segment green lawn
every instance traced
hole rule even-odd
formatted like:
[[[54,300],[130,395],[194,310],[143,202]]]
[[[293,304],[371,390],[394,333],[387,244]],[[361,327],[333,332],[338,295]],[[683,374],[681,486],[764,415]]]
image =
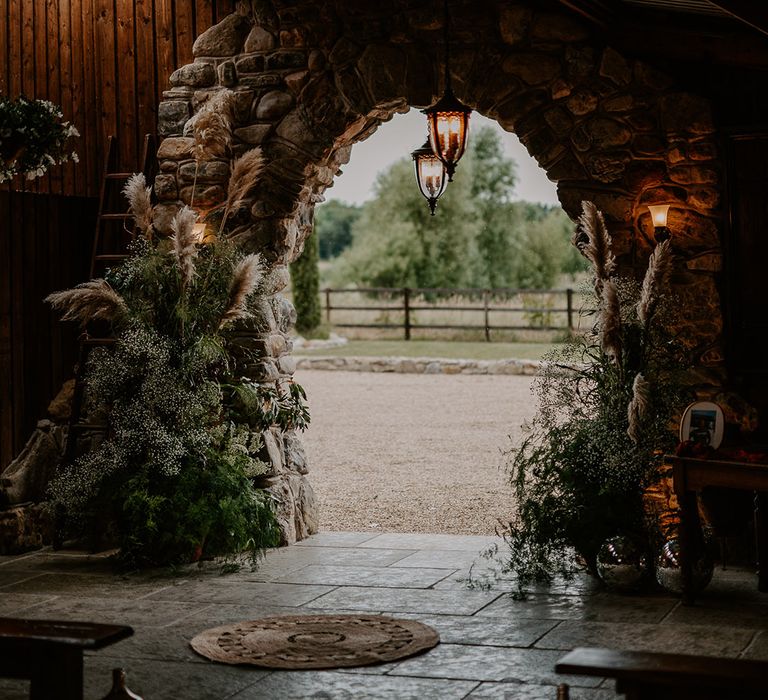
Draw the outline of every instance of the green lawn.
[[[504,359],[539,359],[555,345],[547,343],[524,343],[445,341],[411,340],[376,340],[374,341],[350,341],[347,345],[336,348],[309,350],[304,349],[296,350],[296,355],[349,356],[385,357],[392,356],[446,358],[451,359],[495,360]]]

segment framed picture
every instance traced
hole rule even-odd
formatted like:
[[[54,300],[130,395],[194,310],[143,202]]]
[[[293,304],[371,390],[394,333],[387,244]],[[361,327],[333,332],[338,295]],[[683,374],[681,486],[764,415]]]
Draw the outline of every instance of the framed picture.
[[[679,436],[681,442],[689,441],[716,449],[721,445],[724,431],[724,417],[722,409],[718,404],[707,401],[698,401],[690,404],[685,410],[681,419]]]

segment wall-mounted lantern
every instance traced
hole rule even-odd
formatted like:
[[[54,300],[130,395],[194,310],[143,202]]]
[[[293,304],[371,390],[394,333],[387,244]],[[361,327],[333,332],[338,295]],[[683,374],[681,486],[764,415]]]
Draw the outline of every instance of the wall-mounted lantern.
[[[654,228],[654,238],[656,243],[660,243],[671,238],[671,233],[667,225],[668,212],[670,205],[648,205]]]
[[[199,221],[193,225],[193,232],[198,243],[203,243],[206,237],[206,224]]]

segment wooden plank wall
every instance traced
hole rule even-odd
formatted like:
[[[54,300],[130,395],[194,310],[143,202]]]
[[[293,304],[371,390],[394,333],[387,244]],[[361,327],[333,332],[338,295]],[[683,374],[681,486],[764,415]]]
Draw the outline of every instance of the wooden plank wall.
[[[103,160],[103,148],[108,134],[118,135],[121,168],[135,169],[138,165],[145,133],[155,133],[157,107],[173,70],[192,61],[191,47],[196,36],[234,10],[235,0],[0,0],[0,94],[48,99],[62,106],[65,118],[73,122],[82,135],[75,145],[82,162],[51,170],[49,175],[31,183],[19,179],[0,188],[0,472],[21,449],[50,401],[72,371],[76,352],[76,329],[61,325],[41,301],[48,293],[86,280]]]
[[[75,145],[82,162],[52,169],[49,175],[31,184],[18,180],[13,185],[13,189],[80,196],[97,196],[106,135],[118,135],[121,167],[133,168],[140,158],[144,134],[156,132],[157,107],[170,75],[177,68],[192,61],[192,44],[198,35],[234,10],[236,0],[0,0],[0,94],[48,99],[61,105],[66,119],[75,124],[82,135]]]
[[[90,248],[95,224],[96,204],[95,199],[31,193],[0,192],[0,471],[20,451],[39,419],[45,417],[47,405],[67,378],[71,377],[77,351],[77,328],[71,324],[63,324],[42,300],[50,292],[70,287],[84,280],[88,273]]]

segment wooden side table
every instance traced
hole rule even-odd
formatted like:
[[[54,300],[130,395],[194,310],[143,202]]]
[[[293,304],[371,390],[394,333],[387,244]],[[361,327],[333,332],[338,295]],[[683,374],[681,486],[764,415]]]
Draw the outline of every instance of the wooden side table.
[[[692,564],[693,548],[699,533],[698,507],[696,493],[707,487],[722,487],[756,492],[755,502],[756,514],[756,535],[758,555],[758,591],[768,592],[768,464],[752,463],[671,456],[666,456],[665,460],[673,466],[673,484],[680,508],[681,526],[679,532],[682,581],[683,585],[683,603],[692,605],[695,595],[692,578]]]

